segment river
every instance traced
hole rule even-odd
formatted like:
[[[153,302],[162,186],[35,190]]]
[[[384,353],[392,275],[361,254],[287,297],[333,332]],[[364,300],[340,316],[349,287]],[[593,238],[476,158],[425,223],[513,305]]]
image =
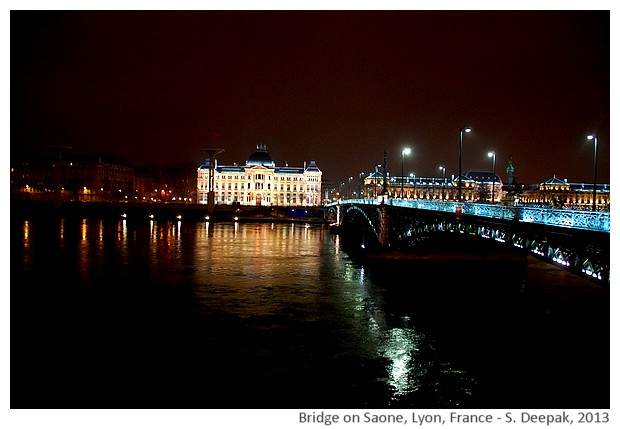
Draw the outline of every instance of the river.
[[[297,223],[251,223],[167,222],[46,217],[26,218],[15,216],[11,220],[11,408],[548,408],[609,408],[609,291],[578,279],[582,297],[540,286],[541,281],[557,282],[557,273],[543,281],[538,274],[555,268],[541,268],[533,277],[499,265],[441,261],[396,265],[365,265],[353,260],[326,226]]]

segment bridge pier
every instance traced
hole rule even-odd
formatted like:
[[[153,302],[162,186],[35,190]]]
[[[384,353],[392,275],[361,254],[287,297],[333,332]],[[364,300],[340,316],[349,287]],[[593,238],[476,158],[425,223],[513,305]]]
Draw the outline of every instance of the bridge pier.
[[[383,205],[377,206],[378,216],[378,225],[377,229],[378,237],[378,241],[381,248],[385,248],[389,247],[389,216],[387,206]]]
[[[609,285],[610,259],[609,213],[587,213],[524,207],[508,207],[473,204],[459,206],[449,203],[423,201],[377,200],[352,200],[338,203],[332,213],[337,215],[338,229],[354,240],[358,240],[368,250],[371,246],[383,250],[413,247],[423,248],[422,242],[436,241],[442,250],[451,249],[455,243],[443,244],[437,240],[439,234],[453,234],[450,239],[473,237],[483,238],[499,246],[498,250],[531,254],[593,280],[603,285]],[[462,249],[462,242],[455,249]]]

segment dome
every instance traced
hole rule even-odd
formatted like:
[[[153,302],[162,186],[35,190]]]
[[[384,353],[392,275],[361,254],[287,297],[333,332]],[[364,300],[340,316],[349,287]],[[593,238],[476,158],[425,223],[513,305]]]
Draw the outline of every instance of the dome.
[[[267,153],[265,145],[257,145],[256,151],[251,154],[246,161],[246,165],[258,165],[274,167],[275,165],[270,155]]]

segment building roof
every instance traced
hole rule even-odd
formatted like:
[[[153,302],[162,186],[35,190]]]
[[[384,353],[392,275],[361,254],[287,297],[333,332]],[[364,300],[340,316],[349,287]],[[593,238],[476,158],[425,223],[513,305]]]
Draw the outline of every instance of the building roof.
[[[314,172],[321,173],[321,171],[316,164],[314,160],[311,160],[309,164],[305,170],[307,172]]]
[[[242,173],[246,172],[247,168],[256,169],[264,168],[273,169],[276,174],[287,174],[302,175],[307,172],[314,173],[322,173],[313,159],[306,167],[305,161],[303,167],[292,167],[287,164],[278,168],[267,151],[265,145],[259,144],[254,152],[248,158],[245,165],[241,166],[236,164],[232,165],[219,165],[216,159],[214,169],[219,172],[238,173]],[[206,170],[210,168],[210,159],[208,158],[197,168],[200,170]]]
[[[542,185],[559,184],[563,185],[567,185],[568,184],[566,180],[561,180],[554,176],[552,179],[550,179],[540,184]]]
[[[496,173],[493,181],[493,172],[489,171],[481,170],[475,170],[473,171],[467,171],[464,176],[479,183],[490,183],[494,181],[496,183],[501,183],[501,179]]]
[[[260,165],[272,167],[275,167],[275,163],[271,157],[268,153],[266,149],[266,145],[261,145],[259,144],[254,152],[250,155],[246,161],[246,165],[250,166],[255,165]]]

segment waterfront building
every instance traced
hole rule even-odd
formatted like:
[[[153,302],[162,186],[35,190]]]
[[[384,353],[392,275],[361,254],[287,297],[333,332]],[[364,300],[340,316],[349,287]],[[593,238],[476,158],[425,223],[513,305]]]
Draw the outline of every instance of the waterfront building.
[[[86,202],[134,199],[145,192],[145,188],[150,186],[148,178],[139,176],[129,162],[119,158],[95,154],[82,154],[66,152],[61,159],[47,155],[35,155],[12,162],[11,169],[11,193],[13,198],[37,200],[52,200],[54,193],[56,175],[59,175],[60,193],[62,201],[75,201]]]
[[[277,166],[267,151],[266,146],[258,144],[256,149],[246,160],[245,165],[219,165],[216,159],[212,169],[208,158],[197,170],[197,200],[199,204],[208,204],[209,176],[213,171],[214,204],[229,204],[267,206],[319,206],[321,202],[321,189],[322,173],[313,159],[299,168],[287,165]]]
[[[11,199],[51,201],[58,197],[61,202],[174,202],[192,203],[195,199],[195,178],[193,167],[163,170],[155,174],[147,169],[136,168],[128,160],[103,154],[67,152],[63,153],[61,159],[49,151],[45,153],[35,153],[17,157],[11,160],[10,177]],[[56,194],[56,184],[60,188]]]
[[[570,182],[566,179],[561,179],[554,177],[534,186],[518,195],[518,204],[562,207],[576,209],[592,209],[593,203],[594,187],[592,183],[574,182]],[[598,210],[609,211],[610,205],[610,184],[596,184],[596,206]]]
[[[412,174],[408,176],[390,176],[389,172],[384,172],[376,170],[364,178],[363,193],[367,198],[377,198],[378,194],[382,196],[384,185],[387,190],[388,198],[420,199],[433,200],[454,201],[458,200],[458,178],[454,176],[450,177],[417,177]],[[499,202],[506,192],[502,188],[502,180],[497,174],[493,183],[493,173],[485,171],[468,171],[462,175],[462,199],[466,202],[491,202],[493,189],[495,192],[494,201]]]

